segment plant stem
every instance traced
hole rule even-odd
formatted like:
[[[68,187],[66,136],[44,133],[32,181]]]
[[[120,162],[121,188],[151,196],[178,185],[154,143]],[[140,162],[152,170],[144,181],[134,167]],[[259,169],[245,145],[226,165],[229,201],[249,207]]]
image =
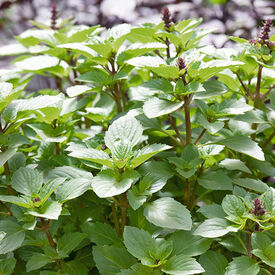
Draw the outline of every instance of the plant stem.
[[[188,208],[189,202],[190,197],[191,185],[188,179],[186,179],[184,189],[184,203]]]
[[[118,217],[117,213],[114,202],[112,205],[112,213],[113,215],[115,228],[118,235],[121,236],[121,232],[120,231]]]
[[[262,149],[266,148],[266,147],[271,141],[275,135],[275,129],[272,134],[270,136],[264,143],[262,147]]]
[[[10,172],[8,164],[8,162],[7,160],[4,164],[4,172],[6,176],[10,176]],[[14,192],[11,186],[12,185],[8,185],[8,190],[10,195],[14,195]]]
[[[193,208],[191,209],[195,208],[193,206],[193,204],[195,200],[196,193],[199,183],[198,184],[198,179],[201,175],[203,171],[203,169],[204,161],[203,161],[199,169],[195,184],[193,189],[192,194],[189,201],[189,208]]]
[[[170,55],[170,42],[168,38],[167,38],[165,42],[165,43],[167,46],[166,51],[167,55],[167,59],[168,58],[172,57]]]
[[[202,137],[206,132],[206,129],[203,129],[201,133],[195,141],[194,144],[196,145]]]
[[[268,94],[269,96],[269,94],[275,87],[275,85],[271,86],[273,87],[270,87],[268,91],[264,94],[263,94],[261,98],[265,98]]]
[[[246,233],[246,239],[247,253],[250,258],[254,257],[253,256],[251,252],[251,235],[250,233]]]
[[[176,123],[174,119],[171,115],[168,115],[168,116],[170,123],[177,135],[180,140],[181,144],[183,147],[185,146],[185,142],[176,125]]]
[[[250,97],[251,97],[251,94],[247,87],[245,86],[238,73],[237,76],[237,77],[241,85],[246,93],[247,96]]]
[[[260,104],[261,99],[260,90],[261,81],[262,71],[263,66],[259,64],[258,67],[257,81],[255,94],[254,101],[254,108],[258,108]],[[258,125],[257,123],[253,123],[252,125],[252,129],[256,130]],[[256,132],[251,135],[252,140],[255,140],[256,138]]]
[[[123,198],[121,202],[121,234],[123,234],[125,225],[126,225],[127,221],[127,199],[126,192],[122,194]]]
[[[44,219],[45,218],[41,218],[41,222],[43,227],[43,231],[44,231],[47,237],[49,243],[52,248],[56,251],[57,246],[49,230],[50,220],[49,220],[47,224]],[[62,270],[61,263],[59,259],[55,259],[55,261],[59,270]]]
[[[189,98],[190,97],[186,96],[184,98],[184,105],[185,119],[186,135],[186,145],[191,143],[192,141],[191,123],[190,118],[190,113]]]
[[[3,202],[1,200],[0,203],[8,212],[7,214],[10,216],[13,216],[13,214],[9,207]]]

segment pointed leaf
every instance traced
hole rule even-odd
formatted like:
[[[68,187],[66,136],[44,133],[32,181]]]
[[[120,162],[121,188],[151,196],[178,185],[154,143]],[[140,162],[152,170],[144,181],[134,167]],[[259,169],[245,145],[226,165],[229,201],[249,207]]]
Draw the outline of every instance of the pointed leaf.
[[[128,190],[131,186],[133,184],[138,180],[139,176],[139,175],[136,171],[132,170],[128,170],[121,175],[117,172],[113,170],[109,169],[102,171],[98,173],[96,177],[93,178],[92,182],[92,186],[95,193],[96,193],[98,197],[103,198],[115,196],[123,193]]]
[[[190,230],[192,225],[192,221],[190,213],[185,206],[176,201],[172,198],[164,197],[166,198],[160,198],[149,204],[145,207],[144,212],[145,217],[153,224],[161,227],[175,229]]]

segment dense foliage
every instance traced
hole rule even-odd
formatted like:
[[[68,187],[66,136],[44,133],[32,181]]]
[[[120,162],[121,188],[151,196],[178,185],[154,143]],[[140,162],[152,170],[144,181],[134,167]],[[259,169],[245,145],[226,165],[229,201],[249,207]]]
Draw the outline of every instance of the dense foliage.
[[[15,55],[14,68],[0,71],[0,138],[1,142],[0,163],[1,167],[0,274],[77,274],[102,274],[139,275],[178,274],[241,275],[272,274],[275,263],[275,190],[272,185],[275,172],[272,145],[275,134],[274,49],[275,36],[270,37],[271,22],[267,20],[256,38],[249,41],[242,38],[230,37],[236,43],[234,48],[218,49],[200,44],[200,40],[212,31],[200,29],[201,18],[173,23],[168,9],[163,10],[162,21],[159,25],[147,24],[136,26],[122,24],[107,30],[99,26],[90,27],[74,25],[69,20],[57,25],[54,5],[51,27],[33,21],[35,27],[16,37],[18,43],[0,48],[0,56]],[[57,81],[58,91],[46,88],[33,93],[28,92],[28,84],[37,74]]]

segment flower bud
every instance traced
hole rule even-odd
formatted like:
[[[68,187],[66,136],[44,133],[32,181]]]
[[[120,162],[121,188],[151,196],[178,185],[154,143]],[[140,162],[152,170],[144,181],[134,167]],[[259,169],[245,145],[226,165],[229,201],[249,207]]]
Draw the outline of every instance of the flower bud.
[[[255,215],[256,216],[263,216],[266,212],[266,211],[263,206],[263,203],[257,198],[255,198],[253,204],[254,202],[254,207],[251,209],[250,213]]]
[[[171,26],[173,25],[170,12],[168,8],[166,6],[162,11],[162,19],[164,23],[165,29],[168,31],[170,31]]]

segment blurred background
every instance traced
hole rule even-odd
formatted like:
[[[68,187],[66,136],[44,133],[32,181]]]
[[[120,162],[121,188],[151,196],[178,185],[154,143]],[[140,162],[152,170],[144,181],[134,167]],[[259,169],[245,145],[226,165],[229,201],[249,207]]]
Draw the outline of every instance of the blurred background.
[[[99,24],[106,27],[111,27],[120,23],[130,23],[136,25],[147,22],[158,23],[161,21],[161,11],[166,6],[170,9],[174,22],[186,19],[203,17],[204,22],[201,27],[216,29],[212,34],[206,37],[204,42],[219,47],[223,47],[230,46],[230,42],[227,38],[228,35],[238,36],[250,39],[256,37],[259,27],[264,19],[275,19],[275,0],[54,0],[0,0],[0,46],[7,45],[13,42],[14,36],[19,34],[28,28],[32,27],[30,20],[41,22],[50,26],[51,10],[51,5],[54,1],[57,4],[58,16],[63,19],[70,17],[74,18],[76,24],[94,25]],[[11,58],[0,57],[0,68],[8,68]],[[34,88],[38,88],[36,84]]]
[[[158,23],[161,17],[160,13],[164,6],[168,6],[172,14],[175,21],[192,18],[202,17],[204,20],[204,27],[212,28],[216,28],[216,32],[209,38],[214,45],[218,47],[223,47],[227,42],[226,35],[240,36],[246,38],[253,38],[257,33],[257,29],[263,19],[275,19],[275,1],[271,0],[55,0],[61,18],[74,17],[77,23],[91,25],[99,24],[103,26],[110,27],[120,23],[125,23],[138,24],[146,22]],[[44,23],[49,22],[51,14],[51,3],[54,0],[0,0],[0,45],[9,43],[12,38],[31,26],[30,20],[36,20]]]

